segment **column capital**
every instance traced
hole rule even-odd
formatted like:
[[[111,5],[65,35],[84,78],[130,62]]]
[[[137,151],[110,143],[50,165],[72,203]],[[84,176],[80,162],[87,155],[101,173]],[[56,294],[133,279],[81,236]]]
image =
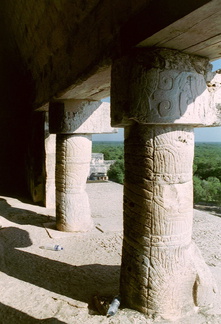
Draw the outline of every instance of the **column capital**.
[[[106,102],[97,101],[79,100],[74,100],[70,99],[70,100],[55,101],[50,103],[49,108],[49,125],[50,133],[63,134],[88,134],[111,133],[115,133],[118,131],[110,126],[110,104]]]
[[[123,127],[137,122],[140,124],[169,124],[192,125],[193,127],[206,126],[217,124],[218,113],[217,106],[214,101],[214,97],[208,89],[207,82],[211,67],[207,58],[186,54],[175,50],[158,48],[154,49],[144,48],[139,48],[130,53],[128,56],[117,59],[113,62],[112,68],[111,105],[111,112],[112,126]]]

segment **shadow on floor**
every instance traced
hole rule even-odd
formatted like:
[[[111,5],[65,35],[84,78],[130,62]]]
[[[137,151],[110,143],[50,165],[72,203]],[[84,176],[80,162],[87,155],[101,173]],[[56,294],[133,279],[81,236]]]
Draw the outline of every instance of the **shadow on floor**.
[[[0,312],[1,316],[0,319],[0,323],[5,324],[12,324],[10,323],[22,324],[26,323],[31,324],[48,323],[46,324],[66,324],[66,322],[61,321],[55,318],[40,319],[36,319],[32,317],[27,314],[17,310],[16,309],[6,305],[0,303]]]
[[[34,212],[29,210],[12,207],[4,198],[0,198],[0,215],[6,219],[10,221],[19,224],[24,225],[26,224],[35,226],[42,227],[42,224],[45,223],[50,222],[50,221],[55,218],[51,216],[47,216],[40,214]]]
[[[112,296],[118,292],[119,287],[118,287],[120,271],[120,266],[110,265],[92,264],[77,266],[54,260],[31,253],[17,249],[32,245],[28,231],[14,227],[9,227],[0,229],[0,270],[8,275],[18,279],[67,297],[84,302],[89,303],[93,295]]]

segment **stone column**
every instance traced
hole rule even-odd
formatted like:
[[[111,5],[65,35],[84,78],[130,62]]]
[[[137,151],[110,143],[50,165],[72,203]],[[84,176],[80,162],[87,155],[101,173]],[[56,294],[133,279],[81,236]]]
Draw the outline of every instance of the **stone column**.
[[[192,241],[193,198],[192,169],[194,150],[194,138],[193,127],[214,123],[217,114],[211,104],[210,97],[205,81],[209,64],[206,59],[183,54],[173,50],[159,49],[152,50],[144,49],[137,49],[133,53],[114,62],[112,68],[112,86],[111,90],[112,110],[112,125],[119,127],[125,127],[125,172],[124,195],[124,232],[120,286],[120,290],[123,303],[129,307],[150,315],[159,315],[168,320],[176,319],[193,310],[195,306],[204,306],[210,303],[215,287],[212,282],[212,277],[197,248]]]
[[[87,194],[85,190],[87,178],[89,174],[91,157],[92,134],[97,133],[111,133],[116,131],[110,127],[109,104],[107,103],[74,100],[66,100],[62,102],[55,102],[50,104],[49,113],[49,121],[50,133],[57,133],[56,146],[56,224],[58,230],[76,232],[84,232],[90,230],[93,225],[88,198]]]
[[[45,207],[48,208],[55,209],[55,177],[56,155],[56,135],[54,134],[50,134],[49,131],[49,115],[47,110],[45,113],[44,129],[45,135],[44,140],[45,162]]]
[[[89,173],[91,156],[91,135],[74,135],[58,134],[56,144],[56,225],[58,230],[65,231],[87,231],[92,228],[93,224],[91,216],[90,207],[87,194],[85,190],[87,177]]]

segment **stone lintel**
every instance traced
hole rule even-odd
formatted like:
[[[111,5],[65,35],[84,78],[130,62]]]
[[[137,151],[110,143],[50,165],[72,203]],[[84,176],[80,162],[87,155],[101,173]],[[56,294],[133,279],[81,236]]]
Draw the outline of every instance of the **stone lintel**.
[[[110,126],[110,104],[105,102],[98,101],[78,100],[64,100],[50,103],[49,110],[49,125],[50,133],[62,134],[90,134],[111,133],[115,133],[118,131]]]
[[[169,124],[190,125],[195,127],[216,126],[219,122],[219,105],[215,104],[218,99],[217,91],[212,92],[207,85],[208,79],[208,74],[210,74],[211,66],[206,58],[187,54],[175,50],[165,49],[137,49],[128,56],[120,58],[113,62],[112,70],[111,105],[111,120],[112,126],[119,127],[124,127],[132,124],[136,122],[140,124],[155,124],[164,125]]]

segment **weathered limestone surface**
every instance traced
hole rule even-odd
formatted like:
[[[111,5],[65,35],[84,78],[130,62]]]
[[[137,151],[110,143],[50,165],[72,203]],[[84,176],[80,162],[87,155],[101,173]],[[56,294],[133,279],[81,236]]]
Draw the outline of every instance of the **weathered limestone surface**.
[[[27,126],[30,125],[30,116],[34,109],[38,109],[50,101],[56,99],[79,99],[98,100],[109,95],[111,62],[137,46],[159,46],[179,49],[189,53],[196,53],[212,59],[220,58],[220,50],[219,46],[221,34],[219,20],[221,10],[219,0],[204,0],[179,2],[175,0],[161,0],[159,5],[157,1],[143,0],[136,1],[130,0],[75,0],[0,0],[0,21],[1,59],[0,63],[1,103],[0,133],[1,145],[0,168],[2,172],[0,179],[1,187],[20,191],[27,188],[26,160],[28,143],[30,133]]]
[[[215,121],[214,126],[220,126],[221,124],[221,70],[218,70],[218,71],[210,73],[208,76],[207,82],[208,90],[210,94],[210,100],[211,106],[215,107],[217,117]]]
[[[110,104],[106,102],[97,101],[79,100],[66,100],[62,102],[55,102],[50,104],[50,131],[51,133],[82,134],[87,133],[85,134],[114,133],[118,131],[110,126]]]
[[[212,77],[208,60],[204,58],[196,56],[184,54],[174,50],[160,49],[151,50],[145,49],[135,50],[130,56],[117,60],[112,69],[112,74],[117,82],[112,82],[112,108],[111,112],[112,124],[115,126],[123,126],[132,124],[134,121],[144,124],[190,124],[196,127],[203,126],[210,126],[220,123],[220,110],[215,103],[218,97],[212,98],[211,89],[207,87],[208,76]],[[125,84],[120,88],[119,84]],[[166,62],[163,57],[167,57]],[[125,80],[131,80],[125,83]]]
[[[66,100],[63,102],[54,102],[50,104],[49,113],[49,123],[50,133],[57,133],[56,148],[56,222],[57,229],[63,231],[84,232],[90,230],[93,225],[88,198],[85,189],[87,178],[89,174],[91,158],[92,136],[93,133],[106,133],[117,132],[110,125],[110,105],[107,103],[96,102],[94,101]]]
[[[45,183],[45,206],[48,208],[54,208],[55,206],[55,175],[56,155],[56,135],[52,134],[48,134],[46,138],[45,139],[45,165],[46,173],[45,178],[46,176]]]
[[[194,309],[194,306],[205,306],[208,293],[212,292],[212,277],[203,260],[195,253],[196,249],[191,241],[192,229],[193,207],[192,180],[192,166],[194,147],[194,137],[193,130],[185,126],[150,126],[137,124],[125,128],[125,167],[124,200],[124,236],[121,278],[121,293],[128,306],[149,314],[158,314],[167,319],[177,318]],[[211,302],[210,297],[207,303]]]
[[[66,98],[89,99],[99,100],[109,95],[110,85],[110,67],[112,57],[121,51],[137,44],[142,40],[208,2],[208,0],[188,1],[177,5],[177,1],[161,1],[161,12],[159,12],[158,6],[152,1],[141,0],[137,1],[99,0],[78,0],[74,1],[66,0],[37,1],[33,0],[1,0],[1,22],[6,24],[1,28],[8,38],[12,52],[11,56],[19,57],[21,65],[30,72],[33,83],[34,97],[36,109],[56,95],[64,97],[64,93],[68,88],[68,93]]]
[[[60,134],[57,135],[56,156],[56,219],[57,229],[64,231],[87,231],[92,228],[93,224],[91,217],[90,208],[87,194],[85,190],[87,177],[89,172],[91,157],[91,135],[66,135]]]
[[[208,306],[213,298],[216,288],[211,275],[197,248],[193,244],[191,238],[192,233],[193,201],[192,169],[194,150],[194,138],[193,127],[214,123],[217,117],[217,108],[212,101],[206,83],[209,62],[205,59],[180,53],[176,51],[159,49],[147,50],[136,50],[132,54],[113,63],[112,78],[112,125],[125,126],[125,172],[124,195],[124,233],[121,278],[121,295],[125,304],[142,312],[154,315],[159,315],[168,320],[176,319],[194,310],[195,306]]]

